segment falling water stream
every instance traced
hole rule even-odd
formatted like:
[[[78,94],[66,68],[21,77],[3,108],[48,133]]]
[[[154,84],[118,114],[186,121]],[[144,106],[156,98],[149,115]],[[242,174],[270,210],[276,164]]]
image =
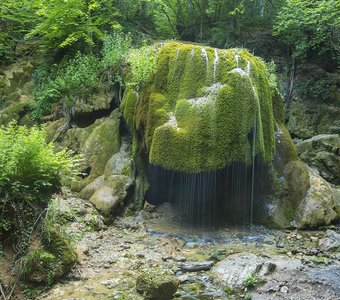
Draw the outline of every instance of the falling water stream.
[[[168,203],[173,207],[180,223],[189,224],[198,227],[233,225],[246,225],[251,227],[255,224],[261,223],[264,213],[266,202],[266,197],[269,193],[271,185],[268,181],[268,169],[256,155],[257,133],[261,128],[256,127],[261,117],[259,99],[256,89],[250,75],[251,64],[248,60],[244,69],[240,66],[240,56],[236,54],[234,58],[237,66],[229,72],[236,72],[250,82],[254,95],[255,107],[253,127],[248,135],[248,141],[245,141],[245,147],[252,147],[245,153],[250,156],[251,164],[235,161],[223,169],[197,173],[189,173],[166,169],[156,165],[149,164],[148,174],[150,186],[145,199],[150,203],[156,205]],[[189,103],[194,106],[202,106],[209,102],[214,100],[221,84],[217,80],[217,70],[219,62],[218,50],[214,49],[213,85],[207,89],[207,95],[198,98],[188,99]],[[174,113],[169,113],[169,120],[162,126],[170,126],[180,131]],[[201,54],[209,71],[209,58],[205,48],[201,46]],[[190,60],[194,58],[195,52],[193,48],[190,54]],[[179,54],[178,50],[176,54],[176,61]],[[250,161],[247,156],[244,161]]]

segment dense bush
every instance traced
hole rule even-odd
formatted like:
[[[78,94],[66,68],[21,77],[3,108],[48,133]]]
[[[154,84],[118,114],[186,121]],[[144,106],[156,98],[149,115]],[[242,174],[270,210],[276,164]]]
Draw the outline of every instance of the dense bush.
[[[156,71],[156,57],[159,49],[156,45],[150,46],[145,46],[137,49],[131,49],[131,50],[127,58],[127,62],[128,62],[131,68],[131,72],[132,76],[131,81],[135,83],[140,86],[142,86],[152,81],[154,75]]]
[[[105,36],[104,41],[102,53],[102,60],[103,72],[106,80],[112,85],[118,82],[121,87],[123,84],[123,68],[125,63],[126,57],[131,47],[132,42],[132,38],[130,33],[126,34],[119,32],[114,32],[113,34]]]
[[[17,253],[22,253],[25,249],[34,223],[39,217],[44,210],[53,192],[57,191],[63,181],[69,180],[76,172],[77,159],[71,157],[71,153],[65,150],[58,152],[54,152],[53,146],[45,141],[46,136],[44,130],[35,127],[31,128],[16,125],[12,123],[5,127],[0,127],[0,215],[0,240],[3,241],[5,237],[12,237],[18,246]]]
[[[60,105],[67,111],[71,110],[77,101],[86,100],[98,87],[100,79],[100,61],[95,56],[89,55],[82,55],[78,54],[75,58],[61,64],[57,69],[50,72],[49,78],[41,83],[37,83],[35,93],[36,101],[34,107],[33,117],[37,119],[51,112],[52,104],[60,102]],[[36,71],[34,76],[38,79],[40,78],[39,74],[45,72],[41,71]]]

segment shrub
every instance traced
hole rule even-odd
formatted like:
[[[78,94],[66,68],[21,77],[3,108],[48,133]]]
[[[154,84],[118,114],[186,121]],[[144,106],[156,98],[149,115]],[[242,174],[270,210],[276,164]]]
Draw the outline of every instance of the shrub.
[[[98,59],[91,55],[85,55],[77,54],[75,58],[61,64],[59,68],[50,75],[49,79],[37,86],[35,93],[36,102],[35,102],[33,115],[35,119],[39,119],[44,115],[51,113],[51,108],[54,103],[60,103],[66,111],[71,111],[77,101],[82,101],[88,98],[98,87],[100,79],[100,63]],[[39,72],[36,72],[36,76],[39,77]]]
[[[17,251],[19,255],[23,254],[25,250],[35,222],[43,212],[52,194],[65,182],[76,174],[77,159],[72,157],[70,152],[66,150],[54,152],[52,144],[47,144],[45,140],[46,136],[45,131],[37,127],[29,128],[11,123],[6,127],[0,127],[0,167],[1,171],[0,176],[0,241],[7,235],[11,234],[17,244]]]
[[[105,79],[107,80],[110,85],[117,83],[121,86],[123,85],[123,80],[122,75],[123,69],[126,59],[127,54],[128,54],[131,47],[132,41],[132,37],[130,33],[124,34],[121,32],[113,32],[115,33],[105,35],[102,52],[102,67],[103,65]]]
[[[135,83],[139,86],[143,86],[151,82],[156,72],[156,58],[159,48],[160,47],[154,46],[146,46],[146,45],[138,49],[132,49],[128,55],[127,60],[131,68],[131,74],[132,76],[131,81]]]
[[[257,276],[255,275],[249,275],[245,280],[244,285],[249,288],[252,288],[257,285],[259,280]]]

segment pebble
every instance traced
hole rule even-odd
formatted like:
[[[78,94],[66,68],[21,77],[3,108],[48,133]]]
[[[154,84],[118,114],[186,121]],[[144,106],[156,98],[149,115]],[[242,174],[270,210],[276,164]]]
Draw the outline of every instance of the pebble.
[[[282,286],[280,290],[280,292],[285,293],[283,294],[287,294],[289,290],[287,286]]]
[[[276,247],[279,248],[284,248],[285,247],[285,243],[281,241],[279,241],[276,243]]]
[[[214,264],[214,262],[212,261],[208,261],[204,262],[192,262],[182,263],[180,267],[182,271],[186,272],[190,272],[205,271],[210,270]]]

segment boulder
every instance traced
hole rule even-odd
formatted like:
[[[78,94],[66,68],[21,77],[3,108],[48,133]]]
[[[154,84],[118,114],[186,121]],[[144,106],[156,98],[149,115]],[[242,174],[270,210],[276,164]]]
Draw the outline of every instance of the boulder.
[[[113,175],[97,190],[96,190],[90,199],[90,202],[94,204],[94,205],[103,215],[108,217],[113,212],[118,209],[123,207],[133,185],[133,181],[130,177],[122,175]]]
[[[300,157],[305,163],[318,169],[322,177],[333,184],[340,185],[340,134],[321,134],[300,142],[296,144],[297,151]]]
[[[327,230],[326,232],[326,236],[322,239],[319,240],[319,246],[322,251],[337,251],[340,247],[340,234],[332,230]]]
[[[84,199],[90,199],[96,191],[97,191],[103,186],[105,181],[104,176],[104,175],[97,177],[96,179],[87,185],[86,186],[79,194],[79,198],[80,197]]]
[[[145,271],[138,276],[136,283],[136,288],[137,292],[143,295],[144,299],[149,300],[168,300],[172,299],[177,290],[179,284],[179,280],[175,276],[168,272],[164,270],[148,270],[150,271]]]
[[[241,288],[246,285],[249,278],[261,278],[271,273],[275,270],[276,266],[274,263],[268,262],[264,262],[264,260],[254,254],[248,253],[237,253],[229,256],[224,260],[217,263],[212,269],[212,274],[215,280],[216,281],[224,286],[234,290]]]
[[[275,146],[274,135],[274,115],[272,106],[272,93],[266,68],[262,61],[243,49],[218,49],[174,42],[162,44],[157,55],[155,75],[151,83],[140,90],[132,83],[128,85],[121,106],[124,118],[136,137],[135,144],[148,157],[151,164],[164,168],[181,172],[196,173],[222,169],[236,161],[250,164],[254,154],[261,158],[264,162],[272,161]],[[254,132],[257,136],[254,141]]]
[[[308,168],[310,180],[310,187],[305,196],[298,206],[296,210],[295,219],[293,225],[298,228],[315,228],[321,225],[329,225],[333,221],[335,221],[338,217],[337,210],[337,206],[336,199],[334,191],[328,182],[321,177],[315,169]]]

